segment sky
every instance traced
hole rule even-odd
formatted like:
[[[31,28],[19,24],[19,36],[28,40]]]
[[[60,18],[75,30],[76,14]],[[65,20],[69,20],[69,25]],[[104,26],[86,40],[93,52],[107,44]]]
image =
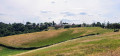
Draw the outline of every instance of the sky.
[[[47,22],[56,21],[54,22],[58,23],[62,20],[63,22],[74,23],[78,24],[79,23],[84,23],[101,22],[108,22],[108,21],[113,23],[118,22],[120,22],[120,0],[0,0],[0,22],[11,23],[24,23],[28,21],[36,23]]]

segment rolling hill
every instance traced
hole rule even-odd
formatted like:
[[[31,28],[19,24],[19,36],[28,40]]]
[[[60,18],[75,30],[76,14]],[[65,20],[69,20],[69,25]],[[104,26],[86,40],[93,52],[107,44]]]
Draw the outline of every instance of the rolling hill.
[[[75,28],[63,29],[55,30],[45,31],[32,33],[24,34],[9,36],[0,38],[0,44],[3,45],[5,45],[0,47],[0,54],[3,56],[13,55],[16,54],[28,51],[29,51],[31,50],[28,48],[35,48],[35,49],[37,48],[48,47],[52,45],[57,44],[61,42],[63,42],[64,44],[65,41],[74,39],[78,38],[83,39],[79,37],[82,36],[82,37],[86,36],[89,36],[91,34],[99,34],[100,36],[106,34],[110,33],[113,31],[109,29],[105,29],[97,27],[82,27],[80,28]],[[6,47],[3,47],[6,46],[14,48],[15,49],[10,49]],[[50,50],[46,49],[44,51],[46,50],[51,51],[54,47],[52,48],[50,48]],[[70,45],[67,46],[68,48],[72,46]],[[75,44],[76,47],[78,45],[76,44]],[[64,48],[64,45],[60,45],[63,46]],[[29,50],[25,50],[28,49],[29,49]],[[75,42],[77,42],[76,40]],[[78,43],[80,43],[79,41]],[[74,43],[72,44],[74,45]],[[55,47],[55,48],[55,49],[57,48]],[[64,49],[63,47],[62,49]],[[22,50],[19,50],[20,49]],[[34,49],[31,49],[32,50]]]
[[[23,53],[15,55],[16,56],[118,56],[120,55],[119,51],[120,53],[120,32],[111,32],[102,34],[98,35],[90,36],[85,37],[72,40],[71,40],[61,43],[47,47],[38,49]]]

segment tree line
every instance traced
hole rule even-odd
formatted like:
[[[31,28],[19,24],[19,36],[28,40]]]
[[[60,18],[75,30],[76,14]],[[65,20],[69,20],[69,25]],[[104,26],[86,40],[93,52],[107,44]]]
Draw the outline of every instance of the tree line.
[[[26,22],[26,24],[20,23],[15,23],[9,24],[11,23],[7,24],[2,22],[0,22],[0,37],[8,36],[11,35],[22,34],[27,33],[36,32],[40,31],[47,30],[49,26],[53,26],[57,23],[54,23],[54,21],[52,22],[38,23],[36,23]]]
[[[111,23],[109,22],[105,23],[107,24],[98,22],[96,23],[92,23],[92,26],[95,27],[100,27],[110,29],[120,29],[120,23]]]
[[[65,25],[64,28],[68,28],[81,27],[99,27],[108,29],[112,29],[117,30],[115,29],[120,29],[120,23],[109,23],[111,22],[104,23],[96,22],[95,24],[95,22],[91,24],[82,23],[84,24],[80,24],[74,25],[76,24],[69,25]]]
[[[20,23],[15,23],[9,24],[11,23],[7,24],[2,22],[0,22],[0,37],[8,36],[13,35],[20,34],[29,33],[43,31],[47,31],[48,29],[48,27],[54,27],[55,29],[64,28],[68,28],[83,27],[100,27],[108,29],[114,29],[114,30],[118,29],[116,30],[120,29],[120,23],[108,23],[110,22],[106,23],[102,23],[98,22],[90,24],[82,23],[84,24],[73,24],[71,25],[63,23],[63,25],[57,25],[54,21],[52,22],[38,23],[36,23],[26,22],[26,24]]]

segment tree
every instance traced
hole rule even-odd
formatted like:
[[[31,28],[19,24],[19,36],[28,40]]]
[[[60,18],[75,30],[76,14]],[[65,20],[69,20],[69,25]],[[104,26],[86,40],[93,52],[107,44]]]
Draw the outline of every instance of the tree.
[[[96,26],[99,27],[101,27],[101,23],[99,22],[97,22]]]
[[[110,25],[109,20],[107,23],[107,27],[106,25],[107,28],[111,28]]]
[[[36,27],[36,23],[33,23],[32,26],[34,29]]]
[[[104,28],[105,28],[105,23],[102,23],[101,27]]]
[[[54,26],[57,24],[53,21],[52,24]]]
[[[26,22],[26,25],[30,25],[32,23],[30,22]]]
[[[96,25],[95,21],[93,24],[92,22],[92,27],[95,27]]]
[[[84,23],[83,22],[82,27],[86,27],[86,25],[88,24]]]

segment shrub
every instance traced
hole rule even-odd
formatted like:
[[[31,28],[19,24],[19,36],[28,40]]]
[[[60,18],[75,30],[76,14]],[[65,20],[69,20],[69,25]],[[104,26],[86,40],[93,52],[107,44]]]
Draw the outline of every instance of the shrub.
[[[70,25],[65,25],[64,28],[70,28]]]

